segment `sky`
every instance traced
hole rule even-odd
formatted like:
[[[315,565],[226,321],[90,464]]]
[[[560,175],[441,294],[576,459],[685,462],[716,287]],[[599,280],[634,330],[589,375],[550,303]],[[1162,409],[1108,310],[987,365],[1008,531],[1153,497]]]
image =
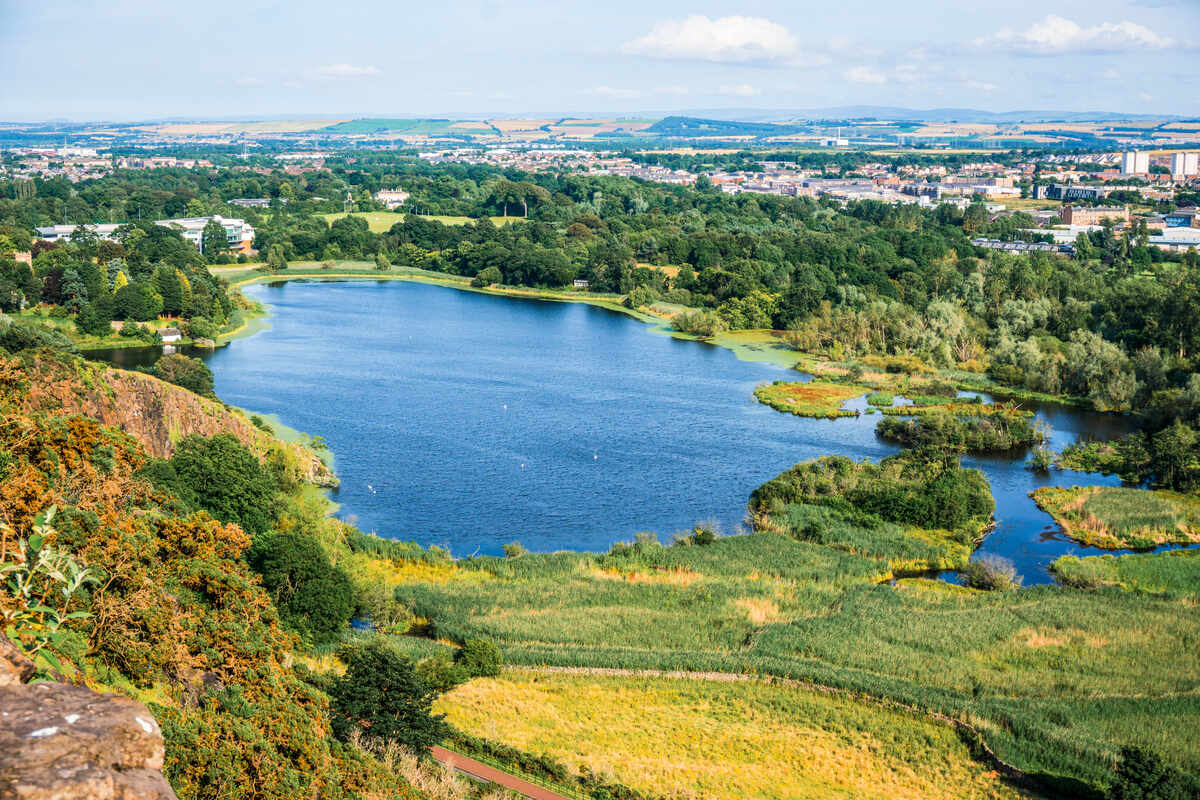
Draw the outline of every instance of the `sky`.
[[[142,0],[0,0],[0,120],[73,120],[476,115],[656,114],[703,109],[800,109],[850,105],[972,108],[999,111],[1034,109],[1200,115],[1200,0],[777,0],[633,2],[629,0],[444,0],[416,3],[399,0],[290,0],[286,2]]]

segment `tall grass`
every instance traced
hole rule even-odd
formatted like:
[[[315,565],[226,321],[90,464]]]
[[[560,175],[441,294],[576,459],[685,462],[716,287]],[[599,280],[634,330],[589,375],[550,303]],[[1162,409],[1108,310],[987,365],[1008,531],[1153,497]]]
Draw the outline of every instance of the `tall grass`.
[[[790,797],[827,798],[1014,798],[1020,795],[972,760],[965,744],[947,727],[914,715],[839,696],[768,683],[548,674],[521,671],[463,685],[440,699],[437,706],[455,726],[561,762],[576,772],[598,773],[642,791],[670,797],[701,797],[719,800]]]
[[[776,534],[723,537],[706,546],[649,547],[620,556],[563,553],[459,562],[461,570],[487,573],[489,579],[400,585],[395,595],[447,638],[489,637],[501,644],[507,663],[740,672],[791,677],[889,699],[969,720],[1004,760],[1063,785],[1103,787],[1120,746],[1134,744],[1159,752],[1184,769],[1200,770],[1200,739],[1176,736],[1176,731],[1200,729],[1200,660],[1179,642],[1200,641],[1200,621],[1190,600],[1104,588],[1089,593],[1057,586],[998,593],[934,592],[876,584],[882,564],[875,559]]]

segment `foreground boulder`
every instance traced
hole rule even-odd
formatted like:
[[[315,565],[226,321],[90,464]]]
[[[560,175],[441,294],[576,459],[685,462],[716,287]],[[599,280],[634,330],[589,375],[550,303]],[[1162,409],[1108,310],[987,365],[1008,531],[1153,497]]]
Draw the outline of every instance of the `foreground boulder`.
[[[158,724],[145,706],[119,694],[98,694],[84,687],[58,683],[43,683],[30,685],[0,686],[0,800],[176,800],[176,795],[161,774],[164,757],[164,742]]]

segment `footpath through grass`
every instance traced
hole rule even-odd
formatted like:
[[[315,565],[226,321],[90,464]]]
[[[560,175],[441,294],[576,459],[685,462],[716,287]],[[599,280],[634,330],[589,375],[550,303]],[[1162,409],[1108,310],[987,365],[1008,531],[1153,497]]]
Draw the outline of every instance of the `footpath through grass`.
[[[972,759],[968,749],[949,727],[903,712],[881,708],[854,699],[766,683],[552,674],[520,670],[470,682],[439,698],[437,710],[447,714],[450,723],[475,735],[557,760],[576,773],[595,772],[651,795],[670,797],[702,797],[717,800],[794,797],[817,798],[1014,798],[1023,796]]]

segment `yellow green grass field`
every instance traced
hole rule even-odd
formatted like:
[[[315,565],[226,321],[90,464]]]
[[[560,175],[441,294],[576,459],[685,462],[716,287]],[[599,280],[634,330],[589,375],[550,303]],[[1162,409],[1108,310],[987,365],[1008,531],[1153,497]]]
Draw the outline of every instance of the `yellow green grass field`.
[[[778,381],[758,387],[754,394],[759,401],[777,410],[805,417],[828,418],[855,416],[857,412],[840,409],[844,402],[865,393],[862,387],[831,383],[826,381],[814,380],[807,383]]]
[[[1167,491],[1095,486],[1061,489],[1048,487],[1037,490],[1032,496],[1039,506],[1052,515],[1070,537],[1088,545],[1105,548],[1143,548],[1168,543],[1200,543],[1200,499]]]
[[[409,215],[399,212],[383,212],[352,212],[352,216],[363,218],[367,221],[370,231],[377,234],[388,232],[394,224],[401,222]],[[428,219],[435,220],[447,225],[464,225],[474,221],[471,217],[458,216],[421,215]],[[523,218],[511,217],[491,217],[493,224],[501,225]],[[344,212],[320,215],[330,223],[348,215]]]
[[[579,675],[520,670],[462,685],[438,700],[437,708],[453,724],[469,734],[557,760],[576,773],[589,770],[656,796],[726,800],[781,798],[1014,798],[1024,796],[973,760],[959,737],[947,726],[903,712],[839,696],[759,682],[730,682],[677,678]]]

